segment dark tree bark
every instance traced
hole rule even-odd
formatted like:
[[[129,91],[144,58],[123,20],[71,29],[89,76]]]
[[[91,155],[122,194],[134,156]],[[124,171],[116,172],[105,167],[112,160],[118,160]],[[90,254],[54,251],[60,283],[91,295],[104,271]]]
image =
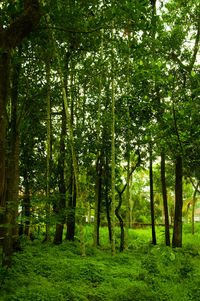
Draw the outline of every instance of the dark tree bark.
[[[118,190],[116,186],[117,193],[118,191],[119,201],[118,206],[116,208],[115,213],[119,221],[121,231],[120,240],[120,251],[121,253],[124,249],[124,245],[125,241],[124,236],[124,223],[122,218],[119,213],[120,207],[121,209],[122,199],[122,195],[125,189],[124,189],[121,191]]]
[[[0,204],[1,208],[0,212],[1,216],[1,224],[5,218],[6,202],[6,153],[5,155],[6,147],[6,136],[5,138],[6,132],[6,107],[8,99],[9,78],[10,64],[10,54],[6,51],[0,55],[0,113],[0,166]],[[1,234],[3,234],[3,230],[1,227]]]
[[[6,145],[6,107],[8,99],[8,94],[10,66],[10,54],[11,50],[16,48],[17,44],[21,42],[31,32],[38,23],[40,19],[40,9],[39,4],[37,0],[24,0],[24,9],[20,17],[10,24],[6,29],[0,28],[0,110],[1,114],[0,119],[0,203],[1,209],[0,211],[4,213],[1,216],[1,224],[5,223],[9,225],[15,218],[13,213],[13,217],[7,212],[5,216],[6,199],[5,197],[6,195],[6,157],[5,153]],[[9,243],[4,243],[3,258],[3,265],[11,266],[12,244],[11,239]],[[9,238],[6,234],[4,239]]]
[[[9,126],[10,128],[8,142],[8,149],[7,164],[8,166],[6,179],[7,183],[6,192],[6,224],[4,230],[4,235],[3,252],[6,258],[7,257],[5,265],[11,265],[11,259],[8,254],[12,254],[12,249],[17,247],[18,231],[17,217],[18,215],[18,196],[19,174],[19,134],[18,111],[18,91],[19,79],[21,64],[19,63],[14,65],[12,69],[11,77],[11,81],[12,85],[10,90],[11,102],[11,109],[10,113],[11,118]],[[18,55],[20,56],[22,50],[20,46],[19,48]],[[11,250],[8,250],[8,245],[11,249]],[[10,264],[8,263],[10,260]]]
[[[149,171],[150,187],[150,199],[151,215],[152,232],[152,244],[156,245],[156,241],[155,224],[154,207],[154,202],[153,185],[153,168],[152,151],[152,145],[150,142],[150,160]]]
[[[70,161],[70,173],[71,171],[70,180],[70,184],[69,193],[68,206],[67,221],[67,225],[66,240],[73,241],[74,241],[75,229],[76,220],[75,216],[76,210],[76,185],[75,181],[73,165],[73,160],[71,156]],[[71,103],[71,123],[73,127],[74,119],[74,100],[72,96]],[[66,58],[66,68],[68,72],[69,70],[68,66],[69,64],[69,59],[71,54],[68,54]],[[74,42],[73,40],[71,44],[72,50],[74,49]]]
[[[168,206],[167,197],[167,193],[165,177],[165,154],[163,151],[161,154],[161,179],[162,187],[163,203],[165,219],[165,240],[166,246],[170,246],[170,239],[169,222]]]
[[[182,157],[180,156],[178,156],[176,160],[175,173],[176,178],[175,185],[175,207],[174,226],[173,237],[172,244],[173,248],[178,247],[182,247],[182,208],[183,204],[182,193]]]
[[[66,135],[66,118],[64,104],[63,102],[62,117],[62,122],[60,140],[60,156],[58,165],[59,177],[59,193],[60,193],[58,205],[57,203],[55,207],[56,207],[57,217],[58,221],[56,225],[56,230],[54,238],[54,244],[58,244],[62,243],[63,227],[63,226],[65,219],[65,214],[64,214],[66,206],[66,188],[64,176],[65,158],[65,143],[64,139]]]

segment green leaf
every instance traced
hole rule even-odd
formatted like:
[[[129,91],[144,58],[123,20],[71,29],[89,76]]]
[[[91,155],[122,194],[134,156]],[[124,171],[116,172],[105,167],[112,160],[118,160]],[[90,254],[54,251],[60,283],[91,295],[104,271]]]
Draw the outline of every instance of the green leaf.
[[[195,73],[192,69],[191,74],[192,75],[190,76],[195,77]]]
[[[157,64],[159,68],[163,65],[161,64],[163,63],[159,62]]]

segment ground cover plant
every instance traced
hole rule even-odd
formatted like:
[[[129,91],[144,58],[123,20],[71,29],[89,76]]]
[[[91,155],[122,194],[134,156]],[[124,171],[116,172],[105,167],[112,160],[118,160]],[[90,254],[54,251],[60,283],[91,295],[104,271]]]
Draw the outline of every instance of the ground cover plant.
[[[187,229],[192,225],[187,225],[184,230],[183,244],[183,248],[174,249],[164,246],[164,240],[163,229],[157,228],[159,245],[153,246],[151,243],[151,229],[130,229],[130,246],[128,251],[124,253],[117,251],[116,257],[111,257],[107,230],[105,227],[100,229],[101,233],[101,246],[97,248],[92,247],[92,225],[86,228],[87,243],[86,250],[87,257],[81,257],[81,249],[79,241],[71,242],[66,241],[61,245],[55,245],[48,243],[41,244],[40,240],[36,240],[32,242],[24,240],[23,244],[23,251],[16,253],[13,259],[13,268],[6,270],[2,268],[1,273],[1,294],[0,300],[11,301],[56,301],[69,301],[104,300],[108,301],[115,300],[119,301],[148,300],[175,300],[199,300],[200,296],[200,267],[199,262],[200,258],[199,251],[200,251],[199,234],[195,234],[192,238]],[[117,231],[116,236],[120,235]]]

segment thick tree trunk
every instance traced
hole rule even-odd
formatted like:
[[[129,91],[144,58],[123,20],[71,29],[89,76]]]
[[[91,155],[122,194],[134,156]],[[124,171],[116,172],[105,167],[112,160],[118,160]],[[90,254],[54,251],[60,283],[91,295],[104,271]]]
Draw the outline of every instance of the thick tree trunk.
[[[5,52],[1,54],[0,55],[0,224],[5,224],[6,200],[6,153],[5,155],[6,149],[6,113],[6,107],[8,99],[9,78],[10,60],[10,54],[6,52]],[[5,227],[0,227],[0,236],[1,240],[3,240],[5,229]]]
[[[151,215],[152,232],[152,244],[156,245],[156,241],[155,224],[154,207],[154,201],[153,184],[153,168],[152,151],[152,146],[150,142],[150,160],[149,171],[150,187],[150,199]]]
[[[175,174],[176,178],[175,187],[175,207],[174,224],[173,239],[172,244],[173,248],[178,247],[182,247],[182,208],[183,204],[182,193],[182,160],[181,156],[178,156],[176,160]]]
[[[59,191],[60,195],[58,204],[56,205],[57,209],[57,214],[58,222],[56,225],[56,230],[54,240],[54,244],[58,244],[62,243],[63,227],[63,225],[65,220],[65,216],[64,212],[66,207],[66,188],[64,176],[65,160],[65,143],[64,139],[66,134],[66,118],[64,104],[63,102],[62,117],[62,121],[60,141],[60,155],[58,167],[59,173]]]
[[[163,151],[161,154],[161,180],[162,186],[163,204],[164,209],[165,223],[165,240],[166,246],[170,246],[170,239],[169,222],[168,206],[167,199],[167,193],[165,177],[165,154]]]
[[[18,195],[19,173],[19,135],[18,112],[18,88],[20,69],[21,65],[17,64],[13,69],[11,81],[12,84],[11,89],[11,110],[10,114],[11,118],[10,125],[10,131],[8,147],[8,157],[7,162],[8,162],[6,195],[6,219],[7,223],[5,229],[5,235],[3,251],[4,255],[8,258],[4,261],[3,260],[3,265],[11,265],[11,258],[8,257],[12,255],[13,248],[17,248],[18,228],[17,220],[18,214]],[[8,248],[12,248],[9,251]]]
[[[41,17],[39,4],[37,0],[25,0],[24,3],[24,10],[20,17],[10,24],[6,29],[0,28],[0,95],[0,160],[0,207],[1,223],[9,225],[15,221],[16,217],[16,211],[10,215],[7,209],[6,217],[5,214],[5,209],[6,203],[5,199],[6,189],[6,174],[5,170],[6,166],[5,162],[6,158],[5,150],[6,148],[6,107],[8,99],[9,76],[10,62],[10,54],[11,50],[16,48],[17,44],[21,42],[34,28],[38,23]],[[3,265],[11,266],[12,240],[6,243],[6,239],[8,239],[9,235],[5,235],[0,228],[0,234],[3,234],[4,242],[3,261]]]

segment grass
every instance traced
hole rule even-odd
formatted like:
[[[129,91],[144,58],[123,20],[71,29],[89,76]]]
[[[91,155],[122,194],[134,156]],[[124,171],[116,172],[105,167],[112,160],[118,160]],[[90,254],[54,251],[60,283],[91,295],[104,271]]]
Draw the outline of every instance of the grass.
[[[164,237],[162,228],[157,229],[158,246],[151,246],[151,228],[145,229],[130,230],[130,247],[128,253],[123,253],[117,252],[116,256],[112,259],[109,246],[107,228],[100,228],[101,246],[96,250],[92,245],[92,226],[87,226],[85,230],[86,245],[87,257],[83,258],[80,255],[80,245],[78,240],[74,242],[65,242],[57,247],[52,244],[41,244],[40,239],[30,242],[25,239],[23,242],[23,252],[16,253],[13,259],[13,268],[8,270],[1,269],[1,278],[3,283],[0,295],[0,300],[11,301],[82,301],[90,300],[99,301],[127,301],[170,300],[174,301],[183,300],[200,300],[200,241],[198,232],[194,236],[190,235],[190,230],[189,226],[184,226],[183,244],[183,248],[174,250],[163,245]],[[117,245],[119,245],[119,230],[116,231]]]

